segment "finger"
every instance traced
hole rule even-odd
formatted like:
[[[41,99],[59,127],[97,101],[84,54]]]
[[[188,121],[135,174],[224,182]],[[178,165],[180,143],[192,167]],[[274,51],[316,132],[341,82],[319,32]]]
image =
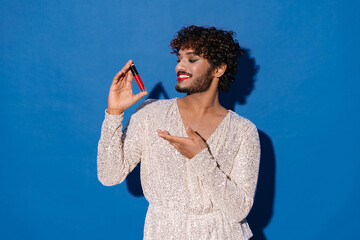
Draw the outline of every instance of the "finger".
[[[158,135],[161,137],[165,140],[169,142],[168,143],[174,147],[179,150],[179,147],[181,144],[175,141],[171,141],[174,139],[170,138],[169,139],[169,135],[160,135],[162,136]]]
[[[127,73],[128,73],[126,77],[126,81],[132,82],[133,78],[133,76],[132,71],[128,71]]]
[[[121,77],[122,78],[124,76],[124,72],[122,70],[118,72],[114,77],[112,83],[112,85],[114,85],[118,83]]]
[[[187,136],[188,134],[189,138],[194,139],[195,138],[199,138],[199,137],[194,130],[189,127],[186,128]]]
[[[169,141],[170,141],[171,138],[168,138],[172,136],[166,131],[167,130],[162,131],[158,129],[157,131],[156,129],[156,131],[160,137],[161,137]]]
[[[135,95],[134,97],[135,103],[145,96],[146,95],[149,93],[146,91],[141,91],[141,92]]]
[[[155,131],[157,132],[159,136],[162,135],[160,136],[165,135],[170,135],[166,130],[162,131],[158,129],[158,130]]]
[[[172,144],[183,144],[185,139],[187,138],[182,137],[172,136],[168,134],[161,132],[157,134],[159,135],[159,136],[168,141]]]
[[[119,82],[125,75],[129,70],[131,65],[134,62],[131,60],[129,60],[119,72],[114,76],[112,84],[115,84]]]
[[[133,63],[132,59],[131,61],[130,59],[124,66],[122,70],[128,71],[130,68],[130,67]]]

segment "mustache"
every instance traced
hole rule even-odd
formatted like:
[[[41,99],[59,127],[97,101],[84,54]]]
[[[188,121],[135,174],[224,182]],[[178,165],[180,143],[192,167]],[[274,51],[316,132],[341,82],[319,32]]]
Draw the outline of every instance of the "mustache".
[[[184,74],[189,76],[192,77],[192,74],[188,73],[184,71],[178,71],[177,74],[178,77],[180,74]]]

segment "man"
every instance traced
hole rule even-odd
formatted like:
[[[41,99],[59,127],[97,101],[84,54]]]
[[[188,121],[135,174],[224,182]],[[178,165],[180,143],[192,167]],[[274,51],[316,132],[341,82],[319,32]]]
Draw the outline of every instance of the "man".
[[[141,181],[145,197],[150,202],[145,222],[144,239],[222,239],[250,239],[252,233],[245,219],[252,206],[257,182],[260,153],[259,139],[256,127],[248,120],[221,106],[218,99],[218,90],[227,91],[236,71],[237,59],[242,53],[238,42],[233,39],[234,32],[194,26],[189,26],[181,29],[170,45],[179,58],[176,66],[177,80],[176,91],[187,93],[186,97],[167,100],[145,101],[131,117],[126,128],[122,133],[122,122],[124,111],[148,93],[146,91],[133,95],[132,90],[132,74],[130,70],[131,59],[114,78],[109,93],[108,103],[98,148],[98,178],[106,187],[121,183],[141,160]]]

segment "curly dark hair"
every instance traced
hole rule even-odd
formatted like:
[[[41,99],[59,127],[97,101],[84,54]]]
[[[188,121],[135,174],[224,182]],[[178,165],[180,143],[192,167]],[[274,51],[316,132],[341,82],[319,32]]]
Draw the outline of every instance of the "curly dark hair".
[[[190,25],[181,29],[170,43],[170,47],[172,48],[172,54],[178,54],[181,49],[193,49],[197,55],[201,55],[208,60],[212,69],[221,66],[224,62],[227,66],[226,70],[219,80],[219,90],[223,92],[227,92],[230,90],[230,86],[234,81],[238,62],[238,58],[244,54],[244,50],[240,48],[239,42],[235,39],[236,35],[233,31],[228,31],[216,29],[215,27],[206,27]]]

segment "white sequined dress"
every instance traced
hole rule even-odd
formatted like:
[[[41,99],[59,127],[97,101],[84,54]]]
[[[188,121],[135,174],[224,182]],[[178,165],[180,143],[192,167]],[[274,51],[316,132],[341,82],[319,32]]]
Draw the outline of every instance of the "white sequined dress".
[[[98,147],[98,177],[102,184],[109,186],[120,184],[141,160],[141,183],[144,195],[150,204],[146,215],[144,231],[144,240],[187,240],[191,239],[198,240],[245,240],[251,237],[252,233],[245,218],[248,214],[252,206],[257,182],[260,156],[260,149],[258,133],[254,124],[232,111],[229,112],[206,142],[211,150],[205,149],[191,159],[184,157],[168,142],[157,135],[156,129],[167,130],[171,135],[187,137],[186,131],[175,99],[166,100],[146,100],[130,118],[128,126],[122,132],[122,125],[123,115],[110,115],[105,112],[105,119],[102,126],[101,136]]]

